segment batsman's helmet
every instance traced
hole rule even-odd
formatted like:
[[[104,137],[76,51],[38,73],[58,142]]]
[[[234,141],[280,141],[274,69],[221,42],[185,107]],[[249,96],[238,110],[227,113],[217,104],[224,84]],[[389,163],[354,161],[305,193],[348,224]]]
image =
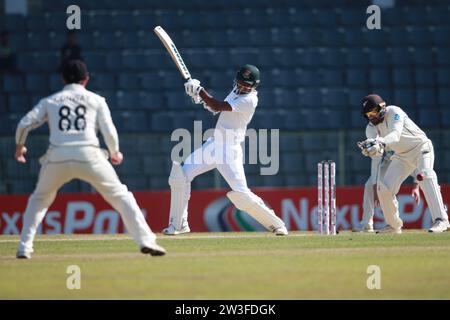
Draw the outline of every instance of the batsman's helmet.
[[[239,69],[236,74],[235,81],[235,85],[238,83],[242,83],[248,85],[250,89],[254,89],[259,85],[260,81],[260,73],[259,69],[255,66],[254,65],[246,64]]]
[[[365,119],[369,120],[372,124],[376,125],[382,122],[384,118],[386,111],[386,104],[384,100],[380,96],[376,94],[370,94],[363,98],[362,103],[362,114]]]

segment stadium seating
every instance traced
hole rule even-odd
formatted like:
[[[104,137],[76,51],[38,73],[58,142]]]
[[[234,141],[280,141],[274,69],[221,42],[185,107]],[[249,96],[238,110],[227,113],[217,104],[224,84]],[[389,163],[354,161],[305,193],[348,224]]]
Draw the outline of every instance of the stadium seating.
[[[170,33],[193,76],[218,98],[224,98],[231,90],[237,67],[245,62],[260,66],[259,105],[249,127],[257,129],[280,128],[280,175],[260,177],[257,165],[246,165],[249,185],[280,186],[310,185],[315,183],[314,176],[300,173],[313,173],[317,161],[325,157],[344,157],[348,165],[339,180],[343,184],[365,183],[370,165],[362,160],[354,142],[363,138],[366,122],[361,115],[360,106],[363,97],[372,92],[382,95],[388,103],[401,106],[416,123],[429,132],[438,153],[436,164],[444,180],[450,177],[449,159],[450,43],[450,7],[445,0],[415,1],[398,0],[395,7],[382,10],[382,30],[365,29],[366,17],[365,10],[371,1],[322,0],[282,1],[259,0],[251,2],[243,0],[186,1],[178,0],[93,1],[79,0],[79,5],[86,10],[77,38],[82,48],[82,56],[88,65],[91,78],[88,87],[106,98],[121,138],[121,147],[128,160],[118,172],[132,190],[151,189],[167,189],[167,175],[170,169],[170,152],[173,144],[162,142],[170,140],[170,133],[177,128],[193,129],[193,120],[201,120],[204,129],[213,127],[217,119],[200,106],[194,105],[184,93],[183,80],[158,40],[151,32],[155,25],[161,25]],[[28,15],[0,15],[0,29],[11,30],[11,44],[17,52],[17,72],[0,74],[0,147],[2,154],[0,160],[9,170],[0,170],[0,192],[16,193],[32,191],[35,181],[30,179],[17,179],[16,173],[28,178],[37,176],[38,165],[23,171],[7,157],[11,146],[3,142],[13,137],[16,123],[40,98],[61,89],[63,85],[58,70],[60,48],[65,40],[65,8],[72,3],[68,0],[41,1]],[[226,183],[211,173],[195,179],[193,188],[208,188]],[[43,128],[30,136],[29,153],[35,155],[45,150],[46,138],[33,146],[47,129]],[[85,183],[69,183],[62,191],[91,191]]]

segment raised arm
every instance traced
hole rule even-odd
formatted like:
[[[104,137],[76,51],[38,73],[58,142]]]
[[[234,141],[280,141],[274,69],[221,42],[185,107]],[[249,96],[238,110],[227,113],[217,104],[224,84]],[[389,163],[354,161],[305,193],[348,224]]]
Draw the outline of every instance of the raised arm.
[[[211,95],[200,85],[200,81],[196,79],[190,79],[184,84],[185,90],[187,95],[196,100],[198,96],[202,99],[195,103],[203,103],[207,105],[210,110],[214,112],[229,111],[233,110],[229,103],[224,101],[217,100]]]
[[[215,112],[227,111],[231,111],[233,110],[229,103],[225,101],[221,101],[216,99],[213,97],[203,88],[200,92],[199,94],[208,107],[209,107]]]

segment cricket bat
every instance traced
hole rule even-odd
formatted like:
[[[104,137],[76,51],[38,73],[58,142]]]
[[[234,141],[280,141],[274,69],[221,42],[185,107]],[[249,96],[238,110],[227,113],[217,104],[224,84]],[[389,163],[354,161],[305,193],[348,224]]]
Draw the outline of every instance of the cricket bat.
[[[165,47],[181,74],[184,79],[187,80],[191,79],[191,75],[182,58],[178,50],[170,37],[166,32],[160,25],[154,28],[155,35],[156,34]]]

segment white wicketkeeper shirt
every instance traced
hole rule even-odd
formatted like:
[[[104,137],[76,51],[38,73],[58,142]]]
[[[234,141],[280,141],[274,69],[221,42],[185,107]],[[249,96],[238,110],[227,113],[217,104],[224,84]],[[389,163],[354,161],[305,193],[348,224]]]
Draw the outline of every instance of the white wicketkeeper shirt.
[[[425,143],[430,141],[429,140],[426,135],[407,115],[400,107],[391,105],[386,107],[386,114],[383,122],[377,125],[376,129],[381,141],[386,144],[386,147],[395,152],[395,155],[400,156],[412,153]]]
[[[70,84],[63,87],[63,90],[45,98],[41,99],[37,105],[21,119],[16,131],[16,144],[25,144],[26,139],[29,132],[46,122],[48,122],[50,134],[49,140],[52,147],[73,146],[99,146],[99,142],[97,134],[99,128],[111,155],[119,150],[119,144],[117,131],[113,123],[109,109],[104,98],[88,90],[83,86],[79,84]]]
[[[217,144],[230,144],[232,145],[239,144],[245,140],[245,136],[248,123],[250,122],[252,118],[258,103],[257,91],[254,90],[247,94],[237,94],[232,91],[227,96],[224,101],[228,102],[232,109],[232,111],[222,111],[219,117],[215,128],[214,139]]]

